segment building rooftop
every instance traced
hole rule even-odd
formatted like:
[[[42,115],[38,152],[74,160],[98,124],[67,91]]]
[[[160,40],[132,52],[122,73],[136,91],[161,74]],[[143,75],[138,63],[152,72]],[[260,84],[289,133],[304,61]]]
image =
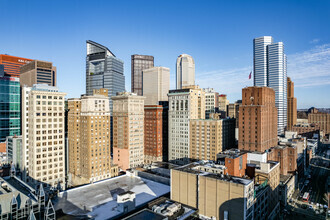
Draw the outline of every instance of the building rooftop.
[[[217,154],[217,159],[230,158],[234,159],[241,156],[245,154],[249,152],[247,151],[236,149],[228,149],[230,150],[226,150]]]
[[[160,214],[154,212],[150,210],[145,208],[146,209],[144,209],[129,216],[123,219],[124,220],[140,220],[144,219],[153,220],[164,220],[168,218]]]
[[[250,179],[237,177],[222,174],[222,172],[217,173],[209,172],[205,171],[208,170],[217,170],[222,171],[226,169],[228,169],[223,165],[219,165],[212,162],[204,161],[199,161],[201,162],[196,162],[192,163],[176,168],[176,170],[180,170],[181,171],[204,176],[230,182],[238,183],[239,184],[248,185],[252,182],[254,182]],[[207,169],[210,168],[212,169]]]
[[[154,199],[166,194],[170,192],[170,186],[128,174],[116,177],[95,183],[72,189],[59,193],[59,197],[55,203],[55,210],[59,210],[62,209],[64,213],[76,216],[86,215],[96,219],[108,219],[124,214],[118,209],[117,200],[117,195],[129,191],[134,192],[136,196],[135,202],[137,207],[139,207]]]

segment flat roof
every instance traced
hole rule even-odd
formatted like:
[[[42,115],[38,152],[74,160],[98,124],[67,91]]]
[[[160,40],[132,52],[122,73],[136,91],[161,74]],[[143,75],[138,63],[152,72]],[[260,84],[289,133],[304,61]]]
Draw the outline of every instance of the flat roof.
[[[144,219],[149,220],[163,220],[168,218],[160,214],[154,212],[148,209],[144,209],[127,217],[122,220],[140,220]]]
[[[117,200],[117,195],[129,191],[136,193],[136,207],[146,204],[152,200],[170,192],[170,186],[128,174],[116,177],[95,183],[68,190],[60,193],[57,200],[53,204],[56,211],[62,209],[65,214],[76,215],[85,215],[97,219],[107,219],[115,217],[123,213],[118,210],[116,198]]]

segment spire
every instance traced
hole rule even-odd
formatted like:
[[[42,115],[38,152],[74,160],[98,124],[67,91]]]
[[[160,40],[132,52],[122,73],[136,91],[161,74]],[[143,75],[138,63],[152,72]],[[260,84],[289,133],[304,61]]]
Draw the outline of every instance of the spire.
[[[18,204],[16,198],[14,194],[13,197],[11,201],[11,205],[15,205],[16,204],[17,205]]]
[[[43,197],[42,196],[44,197],[45,195],[44,188],[43,190],[43,185],[41,182],[39,189],[39,197]]]
[[[56,219],[56,215],[55,210],[52,204],[51,200],[49,200],[49,201],[46,208],[45,215],[45,220],[54,220]]]
[[[28,220],[36,220],[36,218],[33,212],[33,210],[31,210],[29,215]]]

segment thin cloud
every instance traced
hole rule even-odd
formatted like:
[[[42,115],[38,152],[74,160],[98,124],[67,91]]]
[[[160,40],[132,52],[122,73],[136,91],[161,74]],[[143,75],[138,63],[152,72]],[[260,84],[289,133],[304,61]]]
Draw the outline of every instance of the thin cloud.
[[[308,43],[315,44],[316,44],[320,42],[320,39],[316,38],[312,40]]]
[[[288,56],[288,75],[292,78],[295,83],[295,87],[312,87],[325,85],[329,85],[330,79],[330,44],[325,44],[320,46],[316,46],[309,50],[299,53],[293,54]]]
[[[306,51],[294,54],[288,55],[287,73],[295,83],[295,87],[314,87],[330,85],[330,44],[323,44],[325,45],[315,46],[311,49]],[[228,94],[234,93],[235,94],[240,94],[243,87],[249,86],[253,86],[253,76],[249,81],[248,76],[252,68],[251,66],[231,69],[222,69],[199,73],[195,82],[204,88],[209,87],[213,88],[217,91]]]

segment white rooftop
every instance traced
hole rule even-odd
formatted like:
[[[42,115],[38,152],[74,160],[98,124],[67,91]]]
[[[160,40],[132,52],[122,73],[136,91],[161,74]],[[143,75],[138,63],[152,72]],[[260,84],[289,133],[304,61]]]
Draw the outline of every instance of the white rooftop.
[[[131,176],[129,174],[117,177],[80,187],[76,188],[60,193],[58,201],[55,204],[55,210],[62,209],[64,213],[74,215],[88,215],[96,219],[108,219],[116,216],[122,213],[117,208],[117,195],[123,192],[130,191],[134,192],[136,195],[136,207],[147,203],[152,200],[170,192],[170,186],[135,176]]]

